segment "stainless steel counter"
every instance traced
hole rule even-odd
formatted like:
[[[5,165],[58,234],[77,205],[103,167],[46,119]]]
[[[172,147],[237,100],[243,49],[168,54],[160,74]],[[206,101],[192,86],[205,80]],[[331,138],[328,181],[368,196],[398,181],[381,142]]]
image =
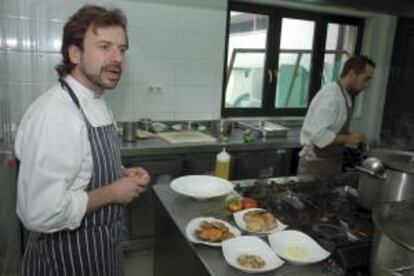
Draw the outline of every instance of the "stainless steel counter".
[[[224,146],[228,149],[233,151],[244,150],[276,149],[291,148],[300,148],[299,135],[300,128],[290,129],[286,137],[274,137],[260,138],[248,143],[244,142],[243,137],[243,131],[239,129],[234,129],[230,137],[226,139],[217,138],[217,142],[211,143],[193,143],[171,144],[162,139],[157,137],[145,139],[140,139],[135,142],[122,143],[121,153],[123,157],[137,155],[141,156],[150,155],[160,155],[185,153],[194,150],[200,153],[218,151]]]
[[[170,189],[169,185],[163,184],[154,187],[157,200],[156,209],[157,222],[156,223],[156,233],[154,263],[154,276],[171,275],[223,275],[227,276],[246,275],[246,274],[230,266],[225,261],[220,247],[211,247],[191,243],[185,237],[185,229],[186,225],[192,218],[200,216],[211,216],[225,220],[234,225],[232,218],[225,209],[223,198],[201,201],[182,196],[175,193]],[[299,275],[303,276],[324,275],[323,270],[323,266],[319,264],[303,266],[295,266],[285,263],[283,266],[271,272],[260,275]]]

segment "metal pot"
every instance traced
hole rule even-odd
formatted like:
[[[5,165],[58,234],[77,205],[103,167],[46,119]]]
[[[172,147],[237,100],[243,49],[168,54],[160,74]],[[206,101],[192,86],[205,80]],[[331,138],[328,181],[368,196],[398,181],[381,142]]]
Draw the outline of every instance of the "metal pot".
[[[399,201],[409,199],[414,199],[414,162],[413,162],[414,153],[400,151],[380,149],[370,151],[370,156],[374,156],[383,162],[385,169],[385,173],[376,173],[371,166],[367,166],[368,162],[363,162],[363,167],[358,169],[362,172],[359,179],[359,185],[358,189],[360,202],[363,207],[370,209],[377,204],[387,202]]]
[[[373,219],[376,227],[373,241],[371,265],[371,274],[375,276],[392,275],[414,275],[412,274],[403,274],[404,270],[414,272],[414,236],[412,232],[414,228],[414,200],[406,200],[406,201],[387,203],[373,209]]]
[[[362,206],[367,209],[370,210],[379,202],[379,198],[381,193],[381,189],[384,185],[385,180],[377,177],[377,176],[366,173],[361,173],[359,178],[358,189],[358,199],[361,205]]]
[[[126,142],[132,142],[136,141],[137,137],[136,131],[138,126],[137,122],[123,122],[121,123],[122,129],[122,133],[123,141]]]

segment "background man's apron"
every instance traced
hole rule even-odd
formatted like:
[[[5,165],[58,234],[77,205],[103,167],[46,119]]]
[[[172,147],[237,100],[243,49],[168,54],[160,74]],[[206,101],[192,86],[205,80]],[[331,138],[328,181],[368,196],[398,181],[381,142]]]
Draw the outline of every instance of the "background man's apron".
[[[42,275],[54,275],[58,276],[73,275],[79,276],[84,275],[96,276],[115,275],[122,275],[121,256],[121,232],[123,227],[122,220],[124,210],[122,205],[110,204],[91,214],[87,214],[82,221],[80,228],[69,231],[61,231],[49,234],[43,233],[30,233],[28,242],[23,259],[23,275],[31,276]],[[121,165],[120,150],[120,141],[114,124],[98,127],[93,127],[88,120],[79,104],[78,100],[70,87],[65,81],[61,79],[61,85],[69,94],[83,115],[87,127],[93,162],[93,169],[91,179],[87,187],[86,192],[108,184],[120,178]]]
[[[297,175],[309,175],[326,176],[340,174],[342,171],[343,159],[343,155],[344,145],[331,144],[323,148],[314,147],[315,156],[319,159],[311,160],[305,160],[305,156],[300,156],[298,166]],[[350,124],[352,116],[354,103],[352,106],[348,106],[348,101],[343,88],[338,83],[341,93],[344,98],[346,104],[347,110],[347,116],[346,120],[344,124],[337,134],[350,134]]]

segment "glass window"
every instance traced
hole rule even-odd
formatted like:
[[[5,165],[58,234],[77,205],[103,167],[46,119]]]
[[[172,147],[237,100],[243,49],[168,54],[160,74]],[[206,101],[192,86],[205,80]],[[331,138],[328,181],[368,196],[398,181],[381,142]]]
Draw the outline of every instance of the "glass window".
[[[354,55],[356,47],[358,35],[358,27],[353,25],[348,25],[332,23],[329,23],[327,27],[327,32],[325,48],[324,60],[324,64],[322,78],[322,84],[338,80],[340,77],[340,72],[346,60],[353,55]]]
[[[313,21],[299,19],[283,18],[282,21],[278,68],[275,104],[275,108],[294,108],[307,107],[309,93],[309,89],[311,65],[311,58],[314,38],[315,26],[315,22]]]
[[[265,59],[265,52],[269,20],[268,16],[258,14],[238,12],[230,12],[230,26],[228,42],[227,65],[227,73],[225,99],[225,108],[231,108],[262,107],[262,102]]]
[[[315,12],[289,9],[273,6],[239,2],[230,0],[229,5],[227,43],[225,67],[225,71],[222,115],[226,117],[237,116],[303,116],[312,98],[320,89],[321,85],[338,79],[344,63],[351,55],[357,54],[360,49],[364,19],[355,17],[333,15]]]

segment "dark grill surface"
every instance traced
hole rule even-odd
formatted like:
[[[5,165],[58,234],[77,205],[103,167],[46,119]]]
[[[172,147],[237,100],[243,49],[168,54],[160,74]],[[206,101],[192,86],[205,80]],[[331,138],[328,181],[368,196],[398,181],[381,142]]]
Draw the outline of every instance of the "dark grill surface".
[[[255,181],[253,185],[246,185],[241,181],[235,188],[242,196],[255,198],[258,202],[260,207],[266,209],[276,215],[279,220],[288,225],[290,229],[300,230],[313,238],[323,247],[332,253],[329,263],[333,262],[344,270],[347,275],[365,275],[363,271],[368,271],[370,257],[371,241],[374,229],[370,212],[362,208],[357,201],[357,192],[358,174],[350,173],[334,177],[306,178],[297,177],[260,180]]]

